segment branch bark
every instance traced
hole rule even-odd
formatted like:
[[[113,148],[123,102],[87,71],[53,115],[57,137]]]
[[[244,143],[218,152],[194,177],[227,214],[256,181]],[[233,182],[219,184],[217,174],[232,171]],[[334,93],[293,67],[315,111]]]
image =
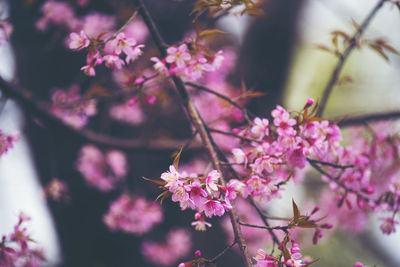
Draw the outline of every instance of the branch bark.
[[[221,168],[216,148],[214,146],[214,142],[209,131],[207,129],[206,125],[190,97],[186,88],[183,82],[179,77],[173,76],[172,78],[179,95],[180,95],[183,105],[192,123],[198,132],[207,151],[211,159],[213,166],[221,175],[220,183],[224,186],[226,181]],[[133,0],[138,8],[139,12],[148,28],[162,56],[165,57],[167,53],[164,41],[142,0]],[[248,252],[247,246],[241,231],[238,218],[235,207],[233,207],[229,213],[235,237],[245,262],[245,267],[250,267],[252,266]]]

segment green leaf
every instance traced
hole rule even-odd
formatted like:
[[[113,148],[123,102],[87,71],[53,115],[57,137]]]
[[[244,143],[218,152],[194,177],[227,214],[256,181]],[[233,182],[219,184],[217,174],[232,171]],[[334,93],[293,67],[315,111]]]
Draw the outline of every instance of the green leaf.
[[[205,30],[199,33],[198,38],[199,39],[212,35],[222,34],[226,34],[226,32],[216,29],[207,29],[209,30]]]
[[[165,191],[163,192],[157,196],[156,201],[160,199],[160,203],[162,204],[165,199],[169,196],[169,191]]]

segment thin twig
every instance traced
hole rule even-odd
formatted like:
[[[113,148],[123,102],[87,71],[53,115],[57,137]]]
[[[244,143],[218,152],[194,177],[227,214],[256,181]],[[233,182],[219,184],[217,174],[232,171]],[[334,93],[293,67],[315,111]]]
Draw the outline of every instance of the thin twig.
[[[265,226],[250,224],[245,223],[241,222],[239,222],[240,225],[248,227],[263,229],[272,230],[281,230],[286,232],[289,227],[287,226],[274,226],[276,227]]]
[[[329,166],[334,168],[341,169],[353,168],[355,166],[353,165],[341,165],[328,162],[307,158],[307,160],[308,162],[322,165]]]
[[[102,42],[106,43],[111,40],[115,39],[119,33],[121,33],[131,22],[137,15],[138,13],[137,9],[129,18],[124,24],[124,25],[119,28],[114,34]]]
[[[334,122],[336,121],[338,126],[341,127],[347,127],[351,126],[362,125],[366,123],[385,120],[400,119],[400,111],[390,111],[392,112],[379,113],[375,114],[371,114],[358,116],[350,117],[342,119],[335,119],[329,120]]]
[[[234,101],[230,98],[211,89],[204,86],[189,82],[184,83],[189,86],[197,89],[203,91],[213,94],[218,97],[226,101],[237,108],[240,109],[244,117],[244,118],[248,124],[251,124],[252,122],[249,116],[249,112],[246,108]]]
[[[249,196],[249,201],[250,203],[256,210],[263,222],[266,227],[270,227],[269,223],[266,217],[261,210],[260,210],[252,197],[253,196]],[[273,240],[274,243],[278,245],[280,243],[278,238],[275,233],[274,233],[272,229],[269,229],[267,228],[268,231]]]
[[[251,142],[262,143],[262,141],[245,137],[243,136],[238,135],[234,133],[224,131],[208,127],[208,129],[210,132],[217,133],[225,135],[234,137],[242,140],[247,142]]]
[[[330,78],[328,82],[323,91],[323,93],[318,109],[316,116],[321,117],[323,113],[330,95],[333,89],[337,82],[344,65],[349,56],[356,46],[363,33],[367,28],[374,17],[383,5],[387,0],[379,0],[379,1],[370,12],[358,29],[354,35],[349,41],[348,45],[341,56],[340,55],[339,61],[332,73]]]
[[[209,261],[215,263],[217,259],[218,259],[222,256],[234,246],[237,242],[236,239],[232,244],[228,246],[217,255]]]
[[[186,88],[183,82],[180,78],[173,76],[173,81],[178,92],[182,100],[185,109],[192,123],[200,135],[204,145],[207,150],[212,162],[214,168],[221,174],[220,179],[220,183],[225,187],[226,181],[221,169],[215,143],[202,118],[190,97]],[[139,8],[139,12],[148,28],[162,56],[165,57],[166,53],[165,43],[159,31],[142,0],[134,0],[135,4]],[[235,239],[238,243],[240,250],[245,262],[245,267],[251,267],[252,265],[245,240],[241,231],[240,225],[239,225],[235,207],[233,207],[229,212],[231,222],[234,232]]]

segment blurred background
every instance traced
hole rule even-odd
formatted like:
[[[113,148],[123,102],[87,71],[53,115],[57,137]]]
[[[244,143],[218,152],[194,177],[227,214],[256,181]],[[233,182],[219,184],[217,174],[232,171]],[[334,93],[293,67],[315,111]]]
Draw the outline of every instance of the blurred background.
[[[0,128],[5,132],[21,132],[21,141],[0,160],[0,234],[10,233],[20,210],[32,217],[29,231],[40,246],[44,248],[48,259],[47,266],[157,266],[143,259],[140,247],[143,239],[163,240],[166,232],[178,226],[189,228],[193,213],[183,212],[169,200],[164,203],[164,222],[147,235],[140,237],[111,231],[102,223],[102,217],[112,200],[118,198],[118,192],[102,193],[87,186],[75,166],[79,149],[86,142],[59,129],[50,129],[42,124],[39,119],[12,100],[7,100],[0,116]],[[256,114],[262,115],[273,109],[276,104],[282,104],[289,109],[300,109],[308,97],[318,99],[337,61],[335,57],[314,47],[318,44],[330,44],[330,31],[338,29],[352,33],[351,18],[360,23],[375,4],[377,0],[269,0],[264,8],[265,15],[259,18],[244,16],[231,16],[212,21],[212,25],[230,33],[229,38],[237,55],[237,63],[229,79],[232,84],[239,85],[243,79],[248,87],[266,94],[262,97],[251,100],[247,107]],[[6,79],[15,79],[41,99],[48,101],[53,88],[67,88],[74,80],[88,86],[94,80],[83,77],[79,70],[85,55],[67,50],[56,27],[41,33],[34,26],[41,14],[40,8],[44,2],[37,0],[1,0],[2,16],[9,16],[14,26],[11,42],[0,47],[0,75]],[[381,111],[397,110],[400,104],[399,83],[400,59],[398,55],[390,54],[388,63],[369,49],[362,49],[354,52],[348,60],[343,73],[352,77],[352,81],[335,87],[324,114],[325,118],[365,114]],[[338,231],[321,240],[318,245],[308,247],[305,254],[321,259],[312,266],[351,266],[358,260],[370,266],[400,266],[400,257],[397,246],[400,234],[382,235],[379,229],[378,218],[370,218],[367,230],[354,236]],[[139,177],[158,177],[170,164],[172,151],[167,150],[158,152],[126,150],[130,162],[129,187],[133,192],[153,198],[157,197],[157,188]],[[167,42],[171,44],[179,42],[192,26],[189,15],[194,1],[149,0],[145,1]],[[129,127],[120,123],[111,123],[104,126],[100,119],[91,123],[93,129],[110,134],[138,137],[148,132],[148,127],[156,127],[154,131],[184,139],[190,137],[190,126],[179,108],[175,108],[169,115],[153,113],[153,120],[168,122]],[[396,48],[400,48],[400,11],[386,5],[376,17],[365,34],[365,38],[383,37]],[[215,218],[212,229],[204,233],[192,231],[193,251],[200,249],[205,257],[212,257],[226,245],[226,234]],[[92,0],[81,12],[93,10],[107,14],[116,14],[119,22],[126,18],[126,11],[133,9],[128,0]],[[309,194],[306,182],[303,187],[296,186],[286,190],[283,198],[270,204],[270,212],[279,216],[290,216],[291,206],[287,204],[293,196],[299,202],[305,201]],[[44,199],[41,187],[56,177],[68,182],[71,202],[67,204]],[[240,257],[233,250],[221,259],[221,266],[240,266]],[[190,161],[197,153],[188,151],[184,160]],[[108,78],[102,69],[98,76],[100,80]],[[151,45],[150,37],[145,45]]]

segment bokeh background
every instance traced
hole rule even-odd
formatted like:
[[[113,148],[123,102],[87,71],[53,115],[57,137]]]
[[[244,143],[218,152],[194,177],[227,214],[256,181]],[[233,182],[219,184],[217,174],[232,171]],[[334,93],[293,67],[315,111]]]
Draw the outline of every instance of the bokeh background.
[[[110,232],[101,220],[110,202],[117,197],[117,193],[101,193],[87,186],[74,166],[79,148],[86,142],[59,129],[49,129],[37,123],[38,118],[12,100],[7,100],[0,114],[0,128],[6,132],[20,131],[22,140],[0,162],[0,234],[11,232],[19,210],[23,211],[32,217],[30,232],[39,245],[43,247],[48,258],[47,266],[136,266],[141,267],[154,266],[144,260],[140,252],[141,238],[121,233]],[[265,16],[258,18],[232,16],[215,21],[215,26],[230,33],[230,40],[235,46],[238,53],[238,64],[231,78],[233,83],[239,84],[242,78],[248,87],[266,94],[248,103],[249,109],[256,114],[265,114],[279,103],[290,109],[300,109],[308,97],[318,98],[336,62],[335,57],[315,48],[315,44],[326,44],[330,42],[330,31],[338,29],[353,32],[350,19],[361,22],[377,0],[269,0],[265,8]],[[40,14],[39,8],[44,1],[34,0],[1,0],[2,16],[9,16],[14,26],[14,32],[10,43],[0,48],[0,74],[5,78],[14,78],[42,99],[48,99],[51,89],[67,87],[72,81],[93,82],[80,74],[79,68],[84,60],[82,54],[67,51],[54,30],[39,32],[33,27]],[[388,63],[372,51],[363,49],[354,52],[345,67],[344,73],[351,76],[354,81],[336,87],[328,103],[325,117],[367,114],[380,111],[397,110],[400,104],[399,81],[400,59],[398,55],[390,54]],[[400,255],[398,251],[399,233],[384,237],[380,232],[377,218],[370,218],[368,230],[355,236],[339,231],[306,250],[307,254],[320,259],[314,266],[351,266],[358,260],[372,266],[400,266]],[[149,0],[145,1],[168,44],[178,42],[192,25],[189,15],[194,1]],[[170,165],[172,151],[164,151],[156,153],[143,151],[129,151],[130,166],[129,181],[130,188],[135,192],[156,198],[157,188],[139,177],[156,177]],[[126,136],[140,136],[155,132],[167,133],[182,139],[190,137],[190,128],[182,112],[177,108],[174,114],[166,117],[155,112],[153,121],[167,121],[146,125],[139,129],[130,129],[118,123],[104,124],[101,120],[93,122],[91,126],[98,131]],[[384,37],[395,47],[400,48],[400,11],[387,6],[379,13],[366,33],[366,37]],[[200,249],[205,257],[211,257],[226,245],[226,235],[217,222],[211,221],[216,226],[205,233],[192,232],[193,250]],[[192,219],[192,212],[182,212],[169,200],[164,205],[165,222],[145,237],[162,240],[164,233],[177,226],[188,227]],[[69,183],[71,201],[68,205],[47,201],[42,196],[41,187],[55,177],[61,177]],[[309,196],[313,181],[312,176],[310,182],[301,187],[287,189],[283,198],[270,204],[271,211],[278,216],[290,215],[290,199],[294,196],[300,204]],[[92,0],[87,8],[115,15],[122,21],[131,1]],[[233,250],[221,259],[221,266],[240,266],[240,258]],[[184,160],[188,161],[195,156],[196,152],[187,152]]]

